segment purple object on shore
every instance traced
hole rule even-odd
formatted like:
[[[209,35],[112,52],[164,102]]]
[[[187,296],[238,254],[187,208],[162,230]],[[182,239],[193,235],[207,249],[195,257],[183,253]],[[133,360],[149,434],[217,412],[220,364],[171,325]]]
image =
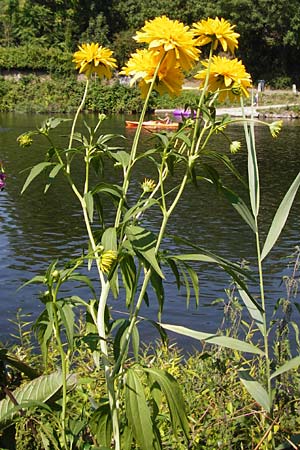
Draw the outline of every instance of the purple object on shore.
[[[188,118],[186,117],[191,117],[191,110],[177,109],[176,108],[173,112],[173,115],[176,116],[183,117]],[[195,117],[195,113],[194,111],[194,115]]]

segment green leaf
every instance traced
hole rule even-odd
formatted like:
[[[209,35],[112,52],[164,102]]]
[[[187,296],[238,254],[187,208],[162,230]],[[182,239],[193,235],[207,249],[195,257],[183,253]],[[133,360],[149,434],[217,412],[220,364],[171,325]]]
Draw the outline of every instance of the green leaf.
[[[122,198],[123,194],[123,191],[121,187],[115,184],[103,183],[99,183],[91,191],[93,195],[96,193],[102,193],[110,195],[114,197],[121,198]]]
[[[126,376],[125,393],[125,402],[126,414],[129,426],[131,427],[134,437],[141,450],[153,450],[153,442],[155,437],[153,431],[153,427],[149,410],[142,385],[139,378],[133,369],[129,369]]]
[[[245,124],[245,130],[246,140],[248,151],[248,169],[249,187],[251,206],[254,217],[258,216],[260,201],[260,197],[259,174],[257,160],[256,156],[255,141],[255,135],[253,122],[248,129]]]
[[[44,193],[46,193],[51,185],[54,179],[57,175],[59,172],[64,166],[63,164],[58,164],[56,165],[55,165],[48,175],[49,183],[45,186]]]
[[[137,215],[142,213],[153,206],[154,204],[158,204],[158,201],[155,199],[146,199],[142,201],[140,201],[127,211],[124,215],[123,222],[125,223],[131,220],[137,216]]]
[[[153,233],[141,227],[132,225],[127,227],[126,228],[126,234],[134,249],[138,255],[140,255],[148,261],[151,266],[157,273],[161,278],[165,278],[160,268],[157,260],[155,251],[156,243],[156,239]]]
[[[267,412],[270,412],[272,406],[267,392],[263,386],[251,376],[249,372],[245,370],[246,371],[239,371],[239,376],[241,381],[244,385],[249,393],[257,403],[261,405]]]
[[[128,308],[131,304],[135,293],[137,280],[136,267],[134,262],[134,258],[130,255],[125,255],[120,262],[120,266],[122,278],[126,293],[126,307]]]
[[[152,380],[154,380],[158,384],[165,395],[169,408],[172,423],[172,427],[176,435],[176,433],[178,428],[180,427],[184,433],[187,440],[189,440],[189,425],[185,409],[185,405],[183,396],[178,383],[168,372],[159,369],[151,368],[144,368],[144,371],[150,375]]]
[[[84,194],[84,201],[88,215],[89,219],[91,223],[93,222],[94,208],[94,203],[93,196],[91,192],[88,192]]]
[[[96,297],[96,292],[92,283],[92,282],[89,277],[85,276],[86,275],[73,274],[68,278],[69,280],[78,281],[87,285],[91,291],[94,297]]]
[[[170,331],[186,336],[199,340],[203,340],[209,344],[228,348],[248,353],[258,354],[263,356],[264,352],[257,347],[252,344],[233,338],[225,336],[220,336],[203,332],[201,332],[187,328],[186,327],[161,323],[162,327]]]
[[[74,313],[71,305],[62,300],[58,300],[56,304],[59,311],[61,320],[65,328],[66,335],[69,347],[69,350],[73,349],[74,327]]]
[[[250,315],[255,322],[262,334],[264,334],[263,323],[263,316],[260,309],[258,308],[256,303],[253,298],[249,296],[247,292],[246,293],[243,289],[239,289],[239,293]]]
[[[95,437],[99,445],[102,445],[108,448],[110,447],[112,435],[112,423],[109,405],[107,403],[102,405],[93,413],[89,423],[92,433]]]
[[[160,321],[163,309],[165,297],[165,294],[162,279],[156,272],[152,271],[150,279],[151,285],[155,293],[158,301],[159,309],[158,316]]]
[[[37,378],[18,388],[11,393],[19,405],[29,401],[46,402],[60,390],[62,386],[62,375],[58,371],[49,375],[44,375]],[[15,405],[8,397],[0,401],[0,421],[2,424],[13,419],[12,411],[15,407]],[[67,380],[68,387],[70,388],[76,384],[76,378],[73,376]]]
[[[53,163],[49,162],[41,162],[33,167],[30,172],[24,184],[22,189],[21,194],[23,194],[27,188],[36,177],[44,170],[48,167],[53,165]]]
[[[224,186],[221,186],[221,189],[224,195],[231,204],[253,231],[256,232],[256,226],[255,221],[253,215],[247,206],[241,198],[231,190]]]
[[[114,152],[115,153],[111,152],[110,154],[117,162],[121,164],[123,168],[127,168],[128,165],[130,161],[130,154],[125,151],[121,150],[122,151]]]
[[[298,368],[300,364],[300,356],[298,356],[291,359],[285,363],[275,371],[273,373],[270,377],[270,379],[272,379],[290,370]]]
[[[117,239],[117,233],[116,228],[112,227],[108,227],[104,232],[101,239],[101,243],[106,251],[108,250],[112,250],[116,251],[118,250]]]
[[[290,187],[278,208],[274,217],[269,231],[263,248],[261,256],[262,261],[267,255],[273,247],[279,236],[285,224],[287,219],[297,191],[300,185],[300,171],[299,173]]]

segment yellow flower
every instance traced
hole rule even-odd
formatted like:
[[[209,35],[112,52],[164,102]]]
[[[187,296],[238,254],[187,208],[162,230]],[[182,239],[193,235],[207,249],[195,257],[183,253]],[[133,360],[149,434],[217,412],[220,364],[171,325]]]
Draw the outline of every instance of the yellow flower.
[[[156,185],[155,181],[153,179],[149,179],[145,178],[143,182],[142,184],[141,182],[141,186],[142,188],[144,193],[148,192],[152,192],[154,189]]]
[[[107,48],[101,46],[97,43],[93,43],[89,44],[83,44],[78,46],[80,50],[74,53],[73,57],[73,61],[76,65],[76,69],[79,69],[79,73],[84,73],[88,78],[94,71],[101,77],[111,78],[111,73],[112,69],[116,68],[116,60],[112,56],[112,51]]]
[[[154,51],[146,49],[141,49],[132,54],[126,66],[122,68],[121,74],[133,77],[130,84],[132,84],[139,80],[139,85],[143,97],[146,96],[149,88],[149,84],[152,82],[157,66],[160,65],[155,82],[154,88],[159,94],[168,93],[173,96],[180,94],[184,78],[183,74],[177,64],[175,59],[172,55],[168,55],[163,59],[158,51]]]
[[[140,32],[139,30],[134,38],[137,42],[141,43],[143,42],[149,44],[149,49],[159,50],[162,54],[166,53],[173,53],[183,70],[189,70],[198,59],[200,52],[196,47],[196,43],[193,32],[189,29],[190,28],[177,20],[171,20],[165,16],[161,16],[150,21],[146,21],[144,26]]]
[[[208,90],[212,92],[220,91],[219,98],[222,102],[227,96],[234,101],[242,95],[248,97],[250,93],[246,90],[251,86],[251,76],[247,73],[244,65],[237,59],[230,59],[218,56],[214,56],[210,65],[208,83]],[[209,63],[208,61],[201,63],[207,68],[200,71],[194,77],[201,80],[200,89],[203,85],[207,74]]]
[[[241,142],[237,141],[232,141],[230,144],[230,152],[233,154],[237,153],[240,150],[241,146]]]
[[[113,250],[107,250],[102,253],[100,259],[100,269],[105,273],[109,273],[111,269],[113,264],[117,259],[117,252],[116,252]]]
[[[234,49],[238,47],[238,39],[240,35],[234,31],[235,25],[231,25],[229,22],[222,18],[220,20],[217,16],[215,19],[208,18],[207,20],[202,20],[198,22],[193,24],[195,36],[198,36],[197,45],[203,46],[211,42],[213,43],[213,50],[216,50],[219,42],[225,52],[228,50],[232,53],[234,53]]]
[[[278,120],[280,121],[275,121],[270,124],[269,127],[272,137],[274,138],[278,137],[279,132],[280,133],[282,126],[283,123],[282,120]]]
[[[28,147],[32,145],[33,141],[33,140],[30,133],[25,133],[21,135],[17,138],[17,140],[18,144],[22,147]]]

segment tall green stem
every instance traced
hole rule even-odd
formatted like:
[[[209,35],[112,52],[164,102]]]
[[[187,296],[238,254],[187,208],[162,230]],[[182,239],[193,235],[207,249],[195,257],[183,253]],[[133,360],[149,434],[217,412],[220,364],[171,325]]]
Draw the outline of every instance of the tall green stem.
[[[89,78],[87,78],[84,93],[80,104],[75,114],[74,119],[72,125],[69,142],[68,147],[69,151],[72,147],[75,129],[79,115],[84,106],[89,86]],[[69,153],[68,152],[66,153],[67,165],[66,167],[67,173],[70,173],[70,168]]]
[[[60,331],[56,302],[57,298],[58,284],[54,292],[52,289],[53,311],[53,320],[54,318],[53,327],[54,334],[57,344],[61,360],[62,378],[62,408],[61,415],[62,437],[63,445],[65,450],[67,450],[68,446],[66,436],[66,418],[67,396],[67,386],[68,366],[60,335]]]
[[[125,173],[122,187],[123,191],[122,199],[120,200],[116,214],[115,223],[115,227],[118,227],[120,223],[122,210],[127,193],[129,185],[131,173],[131,170],[135,162],[136,155],[142,128],[142,125],[147,111],[149,100],[154,87],[160,66],[164,56],[163,56],[161,60],[158,64],[155,71],[148,91],[139,120],[136,132],[134,138],[130,154],[129,162]]]

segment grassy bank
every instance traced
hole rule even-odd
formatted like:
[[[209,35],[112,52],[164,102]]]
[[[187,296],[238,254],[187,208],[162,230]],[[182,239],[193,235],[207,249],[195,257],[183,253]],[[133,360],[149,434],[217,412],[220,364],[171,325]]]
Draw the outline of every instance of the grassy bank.
[[[71,76],[67,79],[59,77],[53,78],[34,75],[26,75],[19,78],[0,78],[0,112],[11,111],[37,113],[71,113],[75,111],[84,89],[84,83]],[[141,111],[143,103],[137,88],[121,84],[117,81],[104,85],[98,80],[94,80],[92,88],[89,93],[85,107],[86,111],[112,113],[135,113]],[[162,96],[153,95],[150,104],[150,108],[172,108],[185,107],[185,105],[196,105],[199,94],[196,83],[187,83],[180,97],[172,98],[166,95]],[[259,106],[265,106],[281,104],[286,105],[294,105],[300,102],[298,94],[294,94],[290,91],[280,91],[267,90],[259,94]],[[292,111],[298,114],[299,106],[289,106],[282,108],[276,108],[275,112]],[[266,109],[270,114],[273,110]],[[190,89],[191,85],[195,89]],[[250,100],[246,103],[250,105]],[[225,102],[224,106],[228,106]]]

